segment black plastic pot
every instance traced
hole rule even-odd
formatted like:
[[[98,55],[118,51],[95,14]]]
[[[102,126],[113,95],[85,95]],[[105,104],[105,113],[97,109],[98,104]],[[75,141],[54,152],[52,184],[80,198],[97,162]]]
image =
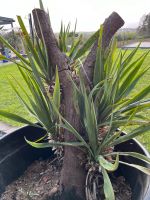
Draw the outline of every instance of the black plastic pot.
[[[0,195],[5,189],[5,187],[20,176],[34,160],[36,160],[40,158],[45,159],[51,156],[53,156],[51,149],[51,148],[42,149],[38,149],[34,148],[27,144],[24,138],[25,137],[30,140],[33,141],[45,135],[43,134],[45,133],[43,129],[30,126],[26,126],[24,127],[19,129],[9,134],[7,134],[0,138]]]
[[[150,200],[150,176],[149,176],[138,170],[134,168],[130,167],[120,164],[120,166],[117,172],[120,176],[120,174],[124,176],[127,181],[130,185],[132,189],[132,200]],[[148,157],[150,157],[149,153],[147,151],[137,140],[133,139],[116,146],[116,148],[114,148],[118,151],[125,152],[137,152],[147,156]],[[150,166],[144,162],[139,160],[132,157],[124,157],[123,155],[120,159],[129,163],[141,165],[145,167],[146,167],[150,168]],[[123,136],[126,133],[122,133]]]
[[[33,161],[40,158],[45,159],[53,155],[51,148],[41,149],[37,149],[32,147],[25,142],[24,137],[30,140],[35,140],[40,137],[44,135],[43,129],[29,126],[24,127],[4,136],[0,138],[0,195],[4,191],[6,186],[19,177]],[[131,186],[133,194],[132,200],[150,200],[150,188],[149,190],[150,182],[150,177],[139,171],[127,166],[120,165],[119,169],[117,170],[117,174],[124,176]],[[132,151],[141,153],[149,157],[148,153],[140,143],[135,140],[131,140],[129,141],[117,146],[115,150],[124,151]],[[128,157],[121,157],[128,162],[132,163],[141,164],[147,167],[147,165],[139,160]]]

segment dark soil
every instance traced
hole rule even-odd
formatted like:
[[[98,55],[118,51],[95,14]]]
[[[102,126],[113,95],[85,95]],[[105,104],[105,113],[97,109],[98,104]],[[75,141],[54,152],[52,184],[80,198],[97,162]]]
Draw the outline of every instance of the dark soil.
[[[130,185],[126,182],[124,177],[122,176],[117,177],[113,176],[112,175],[111,179],[114,191],[115,191],[116,200],[129,200],[133,199],[131,197],[132,194]]]
[[[1,196],[0,200],[49,200],[52,198],[49,198],[53,188],[55,190],[58,186],[59,184],[60,174],[62,162],[55,158],[56,159],[41,161],[43,160],[36,161],[30,166],[28,168],[22,176],[7,187],[5,192]],[[116,177],[112,174],[111,179],[116,196],[116,200],[131,200],[131,190],[130,186],[126,183],[124,177],[120,176],[121,177]],[[57,196],[56,199],[60,199]],[[100,199],[103,200],[103,197]]]
[[[44,160],[38,161],[40,160],[36,161],[30,166],[28,168],[22,176],[7,187],[6,190],[1,197],[0,200],[47,200],[50,194],[51,190],[57,186],[59,181],[61,165],[58,159],[50,160],[51,159],[43,161]]]

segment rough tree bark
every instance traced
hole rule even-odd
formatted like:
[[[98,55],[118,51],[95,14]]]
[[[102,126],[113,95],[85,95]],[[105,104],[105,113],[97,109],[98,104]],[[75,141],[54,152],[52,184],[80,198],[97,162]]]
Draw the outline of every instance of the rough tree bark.
[[[109,44],[112,38],[119,28],[121,28],[124,24],[124,20],[117,14],[119,13],[114,12],[106,19],[105,20],[103,24],[103,29],[102,44],[104,51]],[[84,77],[88,84],[89,81],[92,82],[94,65],[95,65],[96,56],[96,52],[98,44],[98,39],[94,44],[84,63],[83,66],[84,70],[83,73]],[[84,71],[86,72],[86,76],[84,75]],[[87,79],[88,76],[88,81]]]
[[[63,97],[63,103],[65,108],[64,112],[64,116],[72,125],[77,130],[81,133],[82,132],[79,117],[75,113],[72,97],[73,97],[72,85],[69,78],[71,72],[70,72],[66,57],[59,49],[57,45],[57,42],[52,29],[48,16],[43,10],[39,9],[33,9],[33,15],[35,26],[37,33],[40,38],[42,37],[40,31],[42,29],[43,36],[47,49],[50,63],[55,67],[56,65],[58,66],[60,81],[62,85]],[[86,174],[84,166],[80,163],[86,159],[84,152],[76,148],[70,147],[65,147],[64,158],[62,170],[61,175],[61,184],[62,193],[61,200],[84,200],[85,198],[84,190]],[[115,32],[125,23],[118,14],[114,12],[109,18],[105,20],[104,25],[103,43],[103,47],[106,48]],[[97,41],[96,41],[85,61],[84,65],[84,69],[92,81],[93,66],[95,62],[97,45]],[[65,130],[65,141],[75,141],[74,137]],[[40,22],[40,27],[38,26]]]
[[[72,85],[69,78],[71,72],[69,70],[69,65],[68,67],[66,56],[62,53],[60,51],[57,45],[57,43],[53,32],[49,21],[48,16],[43,10],[38,9],[34,9],[33,12],[33,16],[36,29],[37,32],[39,37],[41,37],[39,26],[39,22],[40,24],[47,49],[50,62],[53,66],[58,66],[60,81],[62,83],[63,95],[63,103],[65,108],[64,115],[67,120],[75,127],[76,127],[76,130],[80,131],[79,128],[79,118],[77,115],[75,118],[75,112],[72,99],[73,94],[72,93],[72,89],[71,85]],[[80,197],[84,197],[84,190],[83,186],[85,181],[85,172],[84,168],[80,163],[84,158],[83,152],[82,151],[75,148],[69,147],[65,147],[65,154],[64,158],[62,171],[61,176],[61,185],[63,190],[61,199],[66,199],[64,200],[71,199],[80,199]],[[74,136],[66,131],[64,135],[65,135],[65,140],[68,141],[75,140]]]

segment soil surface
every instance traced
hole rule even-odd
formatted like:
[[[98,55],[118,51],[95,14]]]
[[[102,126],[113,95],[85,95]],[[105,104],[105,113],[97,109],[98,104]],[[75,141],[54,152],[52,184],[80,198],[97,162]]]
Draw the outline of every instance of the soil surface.
[[[60,175],[60,169],[61,171],[60,162],[56,159],[52,160],[48,159],[50,160],[40,160],[36,161],[30,166],[28,168],[22,176],[7,187],[6,190],[1,197],[0,200],[45,200],[49,199],[49,194],[51,190],[52,189],[57,186],[59,181]]]
[[[129,200],[133,199],[131,197],[132,194],[130,185],[126,182],[124,177],[122,176],[118,177],[112,176],[111,180],[112,182],[113,188],[115,192],[116,200]]]
[[[0,200],[49,200],[52,198],[49,198],[52,189],[56,188],[59,184],[60,174],[62,163],[63,162],[59,160],[55,158],[56,159],[50,160],[44,160],[46,161],[40,160],[36,161],[30,166],[28,168],[22,176],[7,187],[5,192],[1,196]],[[113,174],[111,178],[116,197],[116,200],[131,200],[131,190],[130,186],[126,183],[124,177],[120,176],[121,177],[115,177]],[[60,199],[57,196],[56,199]],[[103,200],[103,197],[100,199]]]

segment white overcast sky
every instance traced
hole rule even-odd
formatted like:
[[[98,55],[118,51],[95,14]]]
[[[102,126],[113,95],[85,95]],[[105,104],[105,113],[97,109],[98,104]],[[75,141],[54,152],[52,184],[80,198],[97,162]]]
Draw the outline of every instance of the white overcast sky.
[[[104,20],[107,17],[114,11],[118,12],[122,17],[125,21],[125,27],[134,28],[137,26],[142,15],[150,12],[150,0],[72,0],[74,1],[68,0],[43,0],[45,7],[49,9],[52,24],[54,31],[59,31],[61,19],[66,23],[70,21],[73,25],[77,17],[78,23],[78,31],[95,31]],[[34,8],[39,6],[38,0],[0,0],[1,4],[0,9],[0,16],[9,17],[13,17],[16,21],[16,15],[21,15],[25,22],[28,27],[27,14]],[[14,24],[17,26],[17,23]]]

